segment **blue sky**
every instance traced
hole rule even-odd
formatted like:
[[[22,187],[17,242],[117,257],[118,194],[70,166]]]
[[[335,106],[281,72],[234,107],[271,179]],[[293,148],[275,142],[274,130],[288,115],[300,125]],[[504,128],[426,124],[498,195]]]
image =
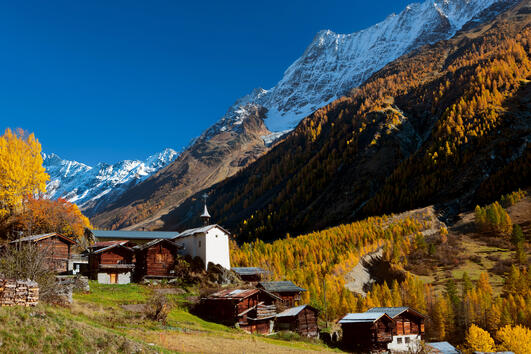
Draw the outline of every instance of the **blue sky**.
[[[373,1],[204,1],[0,1],[0,129],[20,127],[36,134],[46,152],[55,152],[62,157],[92,164],[101,161],[111,163],[124,159],[142,159],[167,147],[180,149],[221,117],[233,102],[256,87],[270,88],[281,78],[285,69],[300,56],[320,29],[330,29],[339,33],[351,33],[383,20],[388,14],[401,11],[410,1],[387,0]]]

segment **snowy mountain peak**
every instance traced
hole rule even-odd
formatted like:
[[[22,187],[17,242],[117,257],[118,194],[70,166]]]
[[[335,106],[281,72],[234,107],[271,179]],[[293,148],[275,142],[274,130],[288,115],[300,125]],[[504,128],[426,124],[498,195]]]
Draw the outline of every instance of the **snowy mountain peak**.
[[[270,90],[257,89],[236,101],[229,109],[222,119],[208,130],[207,138],[221,129],[225,131],[237,126],[234,122],[242,122],[246,110],[239,108],[252,104],[259,105],[267,109],[266,126],[271,132],[275,133],[292,130],[304,118],[317,109],[331,102],[359,85],[374,73],[393,60],[415,48],[451,37],[468,22],[494,4],[512,4],[515,0],[447,0],[437,1],[429,0],[424,2],[410,4],[401,13],[388,15],[383,21],[363,30],[349,34],[338,34],[328,29],[319,31],[301,57],[288,67],[280,81]],[[270,140],[275,134],[264,138]]]
[[[113,164],[99,163],[94,167],[75,161],[61,159],[58,155],[52,153],[48,154],[43,153],[43,165],[50,176],[50,180],[47,185],[47,197],[53,199],[61,197],[78,205],[81,209],[91,208],[98,204],[105,195],[115,195],[150,176],[173,161],[179,155],[175,150],[168,148],[161,152],[150,156],[145,161],[135,160],[125,160]]]

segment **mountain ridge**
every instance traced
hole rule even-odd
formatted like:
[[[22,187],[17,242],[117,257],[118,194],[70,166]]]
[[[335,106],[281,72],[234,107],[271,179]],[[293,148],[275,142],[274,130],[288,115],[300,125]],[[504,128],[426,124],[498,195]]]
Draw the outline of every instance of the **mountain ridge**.
[[[530,91],[528,26],[531,21],[529,1],[524,1],[483,25],[472,27],[449,40],[422,47],[390,63],[348,96],[337,100],[305,118],[291,134],[268,153],[234,176],[210,188],[209,209],[214,219],[230,228],[245,241],[257,238],[268,240],[282,237],[286,233],[295,234],[320,229],[367,216],[413,209],[434,203],[445,216],[455,215],[461,208],[473,206],[474,202],[484,203],[520,187],[524,188],[529,174],[530,145],[529,106]],[[195,195],[163,218],[165,229],[178,229],[196,222],[190,216],[199,213]]]
[[[93,223],[100,226],[117,228],[130,227],[141,227],[156,228],[161,226],[160,222],[146,223],[141,220],[157,220],[196,192],[233,175],[253,161],[269,151],[272,145],[281,140],[305,117],[356,87],[388,62],[421,45],[450,37],[467,24],[471,26],[484,20],[485,12],[497,5],[501,6],[500,11],[515,1],[477,0],[454,0],[450,1],[427,1],[410,5],[398,15],[391,15],[378,24],[353,34],[339,35],[328,30],[320,31],[301,57],[288,67],[279,83],[269,90],[258,88],[237,100],[227,111],[225,115],[190,144],[183,155],[156,175],[137,185],[103,208],[93,219]],[[242,130],[243,123],[253,117],[246,131]],[[257,130],[251,133],[249,127],[254,125]],[[211,177],[194,178],[194,175]]]
[[[99,163],[93,167],[76,161],[66,160],[53,153],[43,153],[43,165],[50,176],[45,197],[52,199],[63,198],[70,202],[75,203],[89,216],[98,210],[99,205],[106,202],[137,183],[147,178],[174,160],[178,154],[174,149],[167,148],[160,152],[154,154],[143,160],[124,160],[113,164]]]

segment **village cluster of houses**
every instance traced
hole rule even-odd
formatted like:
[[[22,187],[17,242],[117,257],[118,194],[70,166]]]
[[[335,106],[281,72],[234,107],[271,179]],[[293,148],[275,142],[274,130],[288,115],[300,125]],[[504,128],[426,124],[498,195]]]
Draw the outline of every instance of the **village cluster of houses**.
[[[124,284],[149,278],[161,279],[174,278],[176,261],[182,256],[199,257],[206,268],[212,263],[231,271],[229,244],[230,233],[220,226],[208,224],[210,216],[205,206],[202,217],[204,226],[182,232],[89,230],[94,243],[82,254],[72,254],[71,248],[76,242],[57,233],[50,233],[25,237],[10,242],[13,246],[28,242],[46,250],[49,263],[57,273],[81,273],[100,283],[111,284]],[[256,267],[233,267],[232,271],[236,272],[247,285],[239,289],[227,289],[216,292],[201,299],[198,309],[201,316],[208,320],[240,328],[250,333],[267,334],[285,330],[294,332],[306,337],[319,337],[319,310],[307,304],[300,304],[302,293],[307,291],[290,281],[262,281],[266,270]],[[377,307],[362,313],[349,313],[338,322],[342,329],[341,346],[347,350],[367,352],[376,351],[407,352],[418,348],[424,334],[424,316],[410,307]],[[433,352],[453,353],[442,349],[449,343],[433,343]]]

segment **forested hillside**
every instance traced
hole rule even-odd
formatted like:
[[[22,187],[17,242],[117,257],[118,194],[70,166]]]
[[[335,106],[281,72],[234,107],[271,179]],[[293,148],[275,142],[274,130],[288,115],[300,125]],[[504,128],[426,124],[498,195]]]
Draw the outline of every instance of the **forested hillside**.
[[[282,237],[287,233],[301,233],[368,216],[411,209],[434,204],[451,216],[463,208],[473,208],[477,202],[485,203],[528,183],[531,149],[528,142],[531,130],[531,63],[529,59],[531,42],[530,9],[525,1],[486,24],[457,34],[453,39],[426,46],[391,63],[348,96],[340,99],[319,110],[301,122],[293,134],[267,154],[236,175],[214,186],[210,192],[210,205],[215,221],[232,229],[240,241],[259,239],[270,240]],[[193,197],[164,219],[165,228],[172,229],[194,222],[194,201]]]
[[[504,196],[497,202],[476,208],[475,217],[465,233],[437,224],[425,209],[398,215],[368,218],[362,221],[338,226],[321,231],[266,243],[258,240],[232,249],[232,262],[233,266],[260,266],[270,271],[272,279],[288,279],[309,290],[303,296],[303,302],[308,302],[321,310],[321,318],[332,322],[349,312],[363,311],[376,306],[410,306],[427,315],[427,340],[450,340],[453,344],[462,343],[467,329],[474,324],[496,336],[500,328],[507,326],[531,326],[531,274],[528,269],[530,230],[529,200],[521,190]],[[364,256],[381,248],[381,257],[374,258],[370,266],[373,283],[365,297],[350,291],[345,287],[347,275]],[[513,208],[513,221],[504,207],[518,207],[525,215],[520,216]],[[469,252],[465,247],[465,241],[474,245],[475,251]],[[421,276],[425,268],[430,277]],[[484,259],[481,253],[488,253]]]

